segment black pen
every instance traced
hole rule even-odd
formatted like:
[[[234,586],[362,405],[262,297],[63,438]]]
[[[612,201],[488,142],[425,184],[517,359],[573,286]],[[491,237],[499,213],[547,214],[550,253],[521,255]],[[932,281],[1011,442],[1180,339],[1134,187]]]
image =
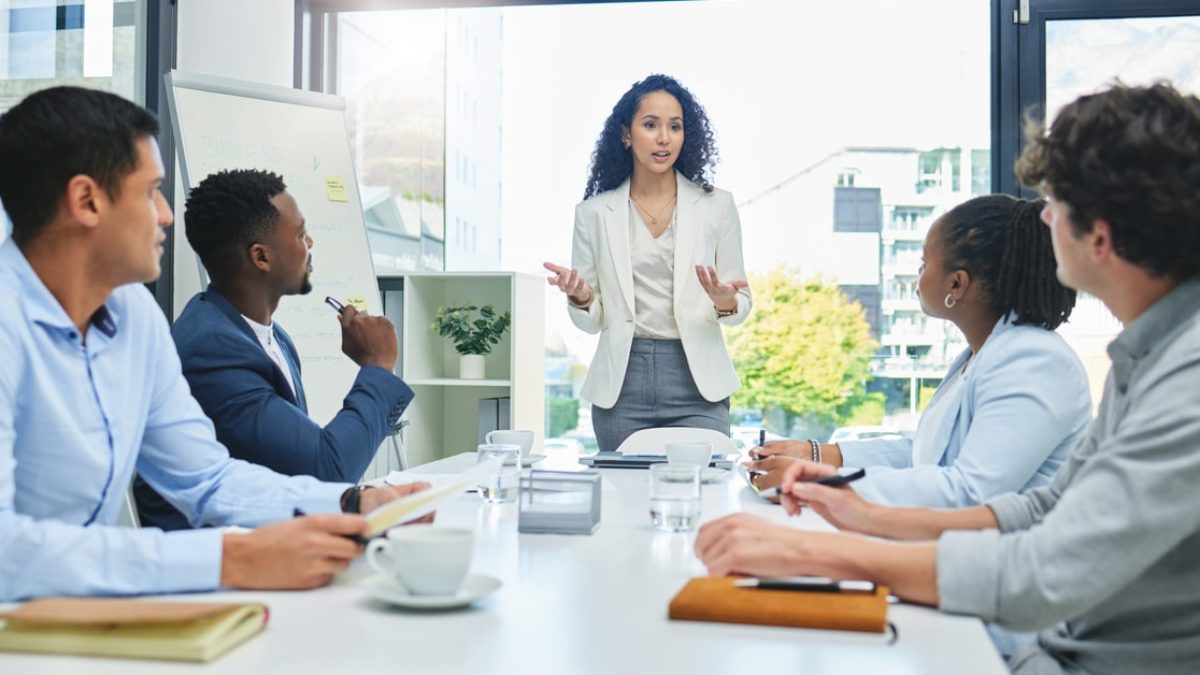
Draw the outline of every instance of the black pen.
[[[334,298],[328,295],[325,299],[325,303],[329,305],[339,313],[339,314],[343,312],[345,308],[345,305]]]
[[[342,536],[354,542],[364,546],[369,542],[369,538],[355,534],[343,534]],[[304,517],[308,515],[303,510],[296,508],[293,512],[293,517]]]
[[[762,590],[775,590],[798,591],[871,593],[876,592],[876,584],[870,581],[860,580],[835,580],[823,577],[794,577],[792,578],[754,578],[742,579],[735,581],[735,586],[742,588],[750,588]]]
[[[761,428],[759,432],[759,436],[757,448],[761,448],[765,446],[766,434],[765,428]],[[752,448],[750,454],[752,459],[761,459],[762,455],[758,453]]]

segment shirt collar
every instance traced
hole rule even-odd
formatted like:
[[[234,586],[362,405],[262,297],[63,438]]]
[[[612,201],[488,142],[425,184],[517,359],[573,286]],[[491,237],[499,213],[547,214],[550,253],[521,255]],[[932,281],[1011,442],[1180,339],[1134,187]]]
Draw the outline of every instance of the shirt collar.
[[[273,322],[269,324],[262,324],[244,315],[240,315],[249,326],[259,340],[267,344],[271,344],[273,340],[272,336],[273,330]]]
[[[1183,323],[1182,318],[1195,314],[1200,304],[1200,279],[1191,279],[1180,284],[1124,328],[1106,349],[1113,363],[1113,372],[1122,391],[1127,385],[1132,369],[1136,363],[1174,333],[1174,329]]]
[[[78,338],[75,326],[58,301],[49,290],[12,239],[0,246],[0,267],[8,267],[15,271],[19,286],[26,315],[31,322],[37,323],[62,333],[72,339]],[[119,323],[119,314],[112,305],[112,296],[91,316],[90,323],[108,338],[114,337],[117,332]]]

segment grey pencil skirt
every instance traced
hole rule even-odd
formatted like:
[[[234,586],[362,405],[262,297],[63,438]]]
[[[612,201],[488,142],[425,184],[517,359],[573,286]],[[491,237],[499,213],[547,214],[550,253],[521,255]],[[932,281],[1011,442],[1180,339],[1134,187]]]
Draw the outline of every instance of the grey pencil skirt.
[[[632,345],[626,373],[618,399],[611,409],[592,405],[592,422],[600,451],[615,451],[627,437],[638,430],[660,427],[694,427],[712,429],[728,435],[730,431],[729,412],[729,399],[713,402],[706,400],[696,387],[681,341],[634,338]]]

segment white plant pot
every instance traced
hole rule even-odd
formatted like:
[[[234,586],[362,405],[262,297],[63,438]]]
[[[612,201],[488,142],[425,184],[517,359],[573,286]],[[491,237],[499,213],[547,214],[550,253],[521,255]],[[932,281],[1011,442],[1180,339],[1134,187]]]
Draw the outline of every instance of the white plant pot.
[[[460,355],[460,379],[485,379],[485,359],[484,355],[470,354],[468,355]]]

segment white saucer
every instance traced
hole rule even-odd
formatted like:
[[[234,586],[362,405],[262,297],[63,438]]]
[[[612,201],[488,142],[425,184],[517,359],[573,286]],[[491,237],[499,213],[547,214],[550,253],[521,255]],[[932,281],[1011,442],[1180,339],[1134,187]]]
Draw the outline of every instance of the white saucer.
[[[533,453],[522,457],[522,466],[527,467],[531,466],[546,459],[546,455]]]
[[[708,484],[717,483],[723,481],[728,477],[730,472],[725,469],[713,467],[707,467],[701,470],[701,482],[704,484]]]
[[[377,600],[402,607],[414,609],[445,609],[461,607],[471,604],[497,590],[502,584],[500,580],[487,575],[468,574],[457,593],[453,595],[413,595],[404,587],[391,579],[378,575],[373,575],[362,582],[364,589]]]

